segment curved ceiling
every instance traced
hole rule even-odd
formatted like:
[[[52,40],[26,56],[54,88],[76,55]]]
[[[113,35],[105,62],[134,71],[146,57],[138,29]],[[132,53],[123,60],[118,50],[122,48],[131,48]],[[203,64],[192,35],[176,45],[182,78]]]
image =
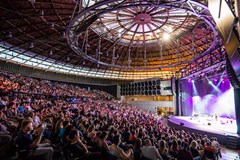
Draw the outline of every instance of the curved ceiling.
[[[93,77],[134,80],[158,77],[165,78],[169,78],[182,68],[202,55],[209,54],[219,43],[217,38],[213,20],[207,8],[207,3],[205,0],[193,1],[170,0],[160,1],[150,1],[94,0],[7,0],[0,2],[1,26],[1,32],[0,57],[2,60],[25,64],[26,65],[53,71]],[[170,36],[168,40],[164,40],[166,35]]]

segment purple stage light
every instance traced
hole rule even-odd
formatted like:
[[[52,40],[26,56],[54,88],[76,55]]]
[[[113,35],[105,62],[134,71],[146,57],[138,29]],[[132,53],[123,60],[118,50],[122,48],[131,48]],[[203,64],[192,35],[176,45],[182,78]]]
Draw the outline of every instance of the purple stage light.
[[[210,80],[198,81],[196,82],[198,83],[188,83],[187,80],[185,81],[186,85],[182,85],[182,89],[183,97],[181,102],[182,104],[182,110],[183,116],[192,116],[193,113],[204,114],[212,115],[217,114],[221,117],[230,117],[233,119],[237,118],[235,117],[235,112],[234,97],[234,93],[229,80],[221,78],[219,81],[220,83],[218,87],[213,84],[214,80],[215,79],[211,80],[213,81],[210,85]]]

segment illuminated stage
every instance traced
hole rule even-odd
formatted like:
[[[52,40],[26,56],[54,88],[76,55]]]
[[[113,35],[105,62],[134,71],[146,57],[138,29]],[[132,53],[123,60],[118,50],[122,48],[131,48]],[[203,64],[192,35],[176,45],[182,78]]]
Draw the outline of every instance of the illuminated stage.
[[[191,116],[193,117],[187,116],[170,116],[168,120],[168,125],[175,128],[179,130],[184,130],[189,132],[193,132],[197,134],[208,135],[209,139],[211,137],[217,137],[220,144],[225,145],[227,141],[227,136],[232,136],[240,138],[236,133],[237,129],[236,121],[232,119],[228,118],[220,118],[216,119],[209,116],[197,116],[199,117]]]

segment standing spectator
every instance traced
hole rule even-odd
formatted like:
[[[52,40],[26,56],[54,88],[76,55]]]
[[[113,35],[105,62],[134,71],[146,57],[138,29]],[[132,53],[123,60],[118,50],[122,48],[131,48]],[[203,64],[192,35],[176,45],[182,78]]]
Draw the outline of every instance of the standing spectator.
[[[219,155],[221,159],[222,157],[221,152],[221,148],[219,142],[218,142],[216,137],[212,137],[214,138],[211,138],[211,144],[216,150],[216,156],[218,156]]]

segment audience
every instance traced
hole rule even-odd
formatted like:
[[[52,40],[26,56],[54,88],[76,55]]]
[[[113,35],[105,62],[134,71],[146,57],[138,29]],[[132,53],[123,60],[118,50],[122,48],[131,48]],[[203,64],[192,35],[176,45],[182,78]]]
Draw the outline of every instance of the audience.
[[[112,154],[120,159],[133,159],[138,160],[143,157],[154,160],[171,159],[184,159],[185,155],[189,160],[197,157],[204,158],[205,151],[209,151],[216,155],[221,156],[220,147],[216,138],[209,139],[207,136],[196,135],[188,132],[176,130],[165,125],[164,120],[158,116],[135,106],[116,102],[112,96],[102,91],[94,91],[81,88],[77,85],[55,82],[22,76],[3,72],[0,76],[0,146],[5,145],[5,148],[0,147],[0,153],[10,153],[11,147],[11,142],[15,141],[23,152],[25,156],[41,157],[43,159],[52,160],[55,146],[62,146],[67,151],[72,152],[72,156],[84,159],[101,159],[101,155]],[[72,102],[68,97],[72,97],[76,99]]]

